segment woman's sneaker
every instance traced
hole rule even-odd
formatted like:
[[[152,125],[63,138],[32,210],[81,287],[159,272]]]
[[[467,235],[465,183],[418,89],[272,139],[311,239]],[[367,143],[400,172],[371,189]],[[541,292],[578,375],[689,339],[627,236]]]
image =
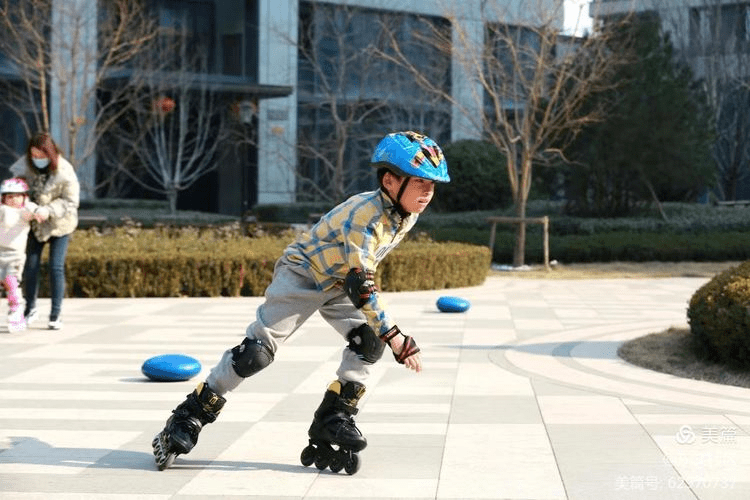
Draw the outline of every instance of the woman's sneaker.
[[[59,330],[63,327],[63,323],[61,318],[57,318],[53,319],[51,316],[48,324],[48,328],[52,330]]]
[[[36,309],[32,309],[24,314],[24,315],[26,319],[26,324],[29,325],[34,322],[38,319],[38,313]]]

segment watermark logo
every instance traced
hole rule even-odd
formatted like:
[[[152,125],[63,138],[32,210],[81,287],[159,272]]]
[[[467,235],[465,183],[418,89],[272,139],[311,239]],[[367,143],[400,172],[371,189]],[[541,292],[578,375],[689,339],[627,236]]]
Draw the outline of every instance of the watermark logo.
[[[675,437],[675,439],[678,444],[685,445],[693,444],[696,440],[696,435],[691,426],[687,425],[680,426],[680,428]]]
[[[700,428],[700,440],[701,444],[737,444],[737,429],[732,427],[726,427],[709,426]],[[682,425],[679,429],[675,436],[675,441],[681,445],[690,445],[696,443],[698,439],[698,433],[689,425]]]

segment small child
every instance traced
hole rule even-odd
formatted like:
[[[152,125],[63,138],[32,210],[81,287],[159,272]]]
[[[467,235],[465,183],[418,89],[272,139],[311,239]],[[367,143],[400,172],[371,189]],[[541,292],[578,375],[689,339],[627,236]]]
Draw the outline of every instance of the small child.
[[[240,344],[227,350],[208,376],[173,412],[163,429],[152,442],[157,467],[162,470],[168,467],[177,455],[188,453],[195,446],[201,428],[216,419],[225,402],[224,395],[238,386],[244,380],[272,364],[278,347],[316,311],[341,335],[345,343],[336,379],[327,388],[308,431],[309,443],[300,456],[302,465],[353,473],[359,469],[358,452],[368,444],[353,420],[358,402],[364,393],[370,366],[381,358],[386,346],[390,347],[397,362],[418,373],[422,368],[420,350],[412,337],[404,335],[386,313],[383,301],[375,285],[375,275],[379,262],[396,247],[414,225],[433,197],[435,182],[450,182],[447,165],[440,147],[430,138],[414,132],[399,132],[388,135],[380,141],[371,158],[371,164],[377,171],[380,189],[353,196],[324,215],[314,227],[288,246],[276,264],[273,279],[265,293],[265,301],[257,310],[256,321],[249,325]]]
[[[2,201],[0,205],[0,278],[8,299],[9,306],[8,321],[8,327],[11,332],[26,330],[26,323],[21,302],[20,283],[26,257],[26,245],[30,226],[30,222],[33,218],[37,205],[28,200],[28,187],[25,181],[19,178],[11,178],[2,182],[0,186],[0,194]]]

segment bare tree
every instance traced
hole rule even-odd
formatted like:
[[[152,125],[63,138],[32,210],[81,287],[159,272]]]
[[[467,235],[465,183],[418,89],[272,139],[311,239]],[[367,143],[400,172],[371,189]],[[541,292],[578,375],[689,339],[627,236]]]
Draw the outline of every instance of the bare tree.
[[[127,115],[122,115],[110,132],[109,139],[115,146],[102,151],[102,159],[110,168],[125,175],[142,188],[166,196],[172,214],[176,214],[178,194],[219,166],[221,153],[219,148],[230,135],[230,126],[227,120],[230,106],[207,70],[207,55],[190,43],[185,22],[182,28],[163,40],[158,51],[142,61],[141,68],[134,71],[133,79],[143,84],[131,86],[129,98],[131,109]]]
[[[425,30],[424,23],[435,22],[403,14],[388,13],[355,6],[314,3],[304,3],[297,40],[281,34],[298,52],[298,121],[296,143],[297,200],[336,203],[354,192],[371,187],[375,177],[368,161],[374,146],[386,131],[409,128],[431,133],[447,131],[450,118],[450,105],[433,94],[424,93],[415,83],[413,74],[402,67],[378,56],[386,47],[390,39],[382,30],[396,32],[413,64],[419,66],[425,77],[433,79],[436,85],[446,84],[450,76],[450,57],[409,37],[414,31]]]
[[[386,105],[381,96],[368,94],[368,81],[376,77],[376,68],[363,37],[359,37],[357,9],[310,3],[300,25],[298,46],[302,86],[298,87],[299,114],[298,133],[298,160],[302,168],[298,180],[298,191],[314,199],[338,202],[351,192],[357,181],[348,168],[355,157],[363,154],[362,137],[357,137],[357,131]]]
[[[507,170],[517,218],[524,219],[535,163],[547,162],[555,157],[564,159],[564,148],[582,127],[603,118],[604,109],[587,107],[588,97],[607,88],[609,72],[624,62],[625,55],[607,51],[607,31],[596,27],[584,38],[570,38],[562,33],[561,3],[539,2],[522,2],[513,13],[509,11],[505,2],[483,2],[482,18],[472,24],[453,12],[445,14],[452,24],[452,33],[434,29],[423,41],[453,56],[453,72],[460,72],[468,83],[464,92],[448,92],[435,86],[431,80],[420,77],[420,73],[403,53],[399,39],[392,37],[389,51],[381,53],[383,57],[412,70],[423,90],[438,94],[451,103],[455,111],[461,113],[467,122],[507,158]],[[517,226],[513,265],[524,265],[526,226],[522,221]]]
[[[113,72],[126,67],[155,40],[158,30],[153,17],[139,0],[0,0],[0,51],[6,56],[10,69],[18,77],[0,80],[6,105],[16,113],[28,135],[41,130],[51,131],[71,162],[77,166],[84,196],[94,196],[94,152],[99,139],[128,108],[125,88],[111,88],[106,100],[101,100],[99,92]]]

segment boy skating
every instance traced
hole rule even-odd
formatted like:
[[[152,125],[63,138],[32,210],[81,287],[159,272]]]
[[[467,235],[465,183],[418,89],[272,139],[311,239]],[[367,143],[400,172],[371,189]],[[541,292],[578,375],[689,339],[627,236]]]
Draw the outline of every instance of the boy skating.
[[[226,401],[224,395],[243,381],[271,364],[279,345],[291,335],[316,311],[349,342],[344,349],[336,380],[329,385],[308,432],[310,440],[300,457],[304,466],[314,464],[321,470],[328,467],[335,472],[344,469],[351,475],[359,469],[358,453],[368,444],[353,420],[369,374],[369,366],[380,359],[387,343],[398,362],[419,373],[422,367],[419,349],[412,338],[403,334],[386,313],[374,281],[378,263],[403,239],[433,198],[435,182],[450,182],[443,152],[431,138],[412,132],[391,133],[379,142],[370,162],[377,169],[380,189],[353,196],[324,215],[314,227],[287,247],[275,267],[273,279],[265,293],[265,302],[258,308],[256,321],[249,325],[242,343],[226,351],[209,375],[173,412],[163,429],[153,440],[155,460],[159,470],[167,469],[177,455],[191,451],[203,426],[215,421]]]

